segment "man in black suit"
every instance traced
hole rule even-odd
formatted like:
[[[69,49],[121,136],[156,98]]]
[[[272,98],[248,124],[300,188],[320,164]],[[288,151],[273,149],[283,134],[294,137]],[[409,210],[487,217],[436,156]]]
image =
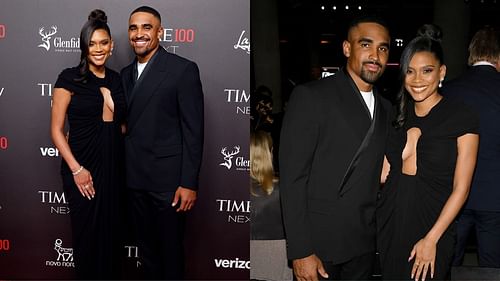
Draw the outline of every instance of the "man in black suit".
[[[280,165],[281,198],[287,243],[287,257],[293,261],[294,272],[298,280],[318,280],[318,272],[323,278],[346,279],[367,279],[371,277],[375,255],[375,212],[377,193],[379,188],[386,136],[389,123],[387,111],[390,106],[389,102],[378,96],[372,84],[383,74],[388,58],[390,39],[388,29],[381,19],[364,16],[353,21],[349,27],[347,39],[343,43],[343,52],[347,59],[347,65],[333,76],[296,87],[291,96],[284,119],[281,136]]]
[[[476,32],[469,46],[469,56],[468,63],[471,67],[464,74],[444,85],[443,92],[447,97],[460,99],[475,109],[480,115],[480,141],[476,167],[468,200],[458,220],[457,229],[457,241],[454,264],[458,266],[462,264],[465,249],[470,231],[475,230],[478,249],[479,265],[486,267],[500,267],[500,139],[500,72],[500,32],[488,26]]]
[[[126,177],[132,213],[138,241],[139,253],[146,278],[159,279],[183,279],[183,244],[184,212],[190,210],[195,203],[198,184],[198,176],[201,163],[203,143],[203,96],[198,67],[195,63],[165,51],[159,44],[159,39],[163,33],[160,14],[153,8],[143,5],[130,14],[128,33],[130,43],[136,55],[136,59],[121,72],[128,105],[127,132],[125,141],[126,155]]]

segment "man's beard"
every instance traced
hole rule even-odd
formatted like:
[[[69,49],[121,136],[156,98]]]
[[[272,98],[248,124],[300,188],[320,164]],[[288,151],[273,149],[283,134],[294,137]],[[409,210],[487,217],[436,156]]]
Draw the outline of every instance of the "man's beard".
[[[365,69],[364,67],[361,68],[360,77],[363,81],[370,84],[374,84],[381,76],[383,72],[383,70],[382,66],[378,63],[373,63],[379,66],[380,68],[378,72],[374,72],[366,70]],[[369,63],[365,63],[362,65],[367,64]]]
[[[134,51],[136,55],[140,57],[144,57],[148,55],[153,49],[149,47],[145,47],[147,48],[137,50],[137,49],[134,48]]]

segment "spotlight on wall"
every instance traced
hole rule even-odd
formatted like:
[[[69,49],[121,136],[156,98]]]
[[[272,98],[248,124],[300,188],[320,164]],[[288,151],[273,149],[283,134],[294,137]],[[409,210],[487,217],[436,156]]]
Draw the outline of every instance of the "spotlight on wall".
[[[348,4],[347,6],[346,4],[345,9],[348,10],[349,8]]]

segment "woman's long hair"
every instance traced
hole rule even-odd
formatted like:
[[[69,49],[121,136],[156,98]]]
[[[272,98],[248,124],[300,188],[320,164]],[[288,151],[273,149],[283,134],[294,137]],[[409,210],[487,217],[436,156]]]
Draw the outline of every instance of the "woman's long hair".
[[[268,195],[272,193],[273,189],[274,171],[273,167],[272,150],[272,140],[269,134],[263,131],[257,131],[251,133],[250,142],[250,175],[252,179],[258,182],[262,190]]]
[[[110,29],[107,23],[107,17],[104,11],[99,9],[95,9],[88,15],[88,21],[84,25],[81,30],[80,37],[80,41],[81,57],[79,65],[78,65],[80,77],[76,79],[79,83],[80,82],[86,83],[88,78],[89,70],[88,58],[89,50],[89,45],[93,34],[95,30],[102,29],[106,31],[109,35],[111,37]]]
[[[402,53],[400,61],[400,82],[401,86],[397,96],[397,110],[396,117],[393,123],[393,126],[398,129],[404,126],[405,122],[406,122],[408,109],[413,103],[412,99],[405,87],[405,80],[409,65],[409,64],[415,53],[422,52],[430,52],[435,56],[441,65],[444,64],[444,57],[441,43],[442,33],[440,28],[435,25],[427,24],[418,29],[417,37],[410,41],[410,42],[405,48]]]

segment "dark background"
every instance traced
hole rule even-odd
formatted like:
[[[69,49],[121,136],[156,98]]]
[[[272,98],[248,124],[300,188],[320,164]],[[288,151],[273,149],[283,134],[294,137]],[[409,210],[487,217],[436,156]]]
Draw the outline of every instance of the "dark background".
[[[455,78],[467,69],[468,45],[474,33],[486,24],[500,29],[500,0],[413,0],[407,1],[385,0],[251,0],[252,53],[251,58],[251,90],[265,84],[272,92],[274,116],[281,116],[287,99],[295,85],[320,78],[323,71],[333,71],[345,65],[346,60],[342,52],[342,42],[346,36],[347,25],[353,18],[362,14],[378,14],[389,24],[391,38],[391,46],[389,62],[384,75],[377,83],[382,95],[394,102],[396,92],[399,88],[399,59],[403,49],[410,40],[415,37],[417,29],[424,24],[433,23],[441,27],[443,32],[442,42],[447,70],[445,82]],[[477,266],[475,237],[471,234],[464,262],[466,266]],[[466,276],[461,268],[454,268],[455,276]]]
[[[346,34],[347,25],[352,18],[362,14],[377,14],[386,20],[390,28],[392,42],[389,63],[386,72],[378,84],[386,97],[392,99],[394,90],[398,85],[398,66],[399,58],[404,47],[415,35],[418,28],[424,23],[435,23],[443,29],[443,44],[448,72],[446,80],[452,79],[465,70],[467,66],[467,46],[473,34],[482,26],[489,25],[500,27],[500,1],[494,0],[415,0],[407,1],[385,0],[251,0],[251,19],[253,52],[252,61],[252,89],[264,84],[272,89],[275,104],[274,112],[281,111],[282,100],[286,100],[294,85],[319,78],[324,68],[339,67],[345,64],[341,46]],[[398,47],[395,39],[403,39],[403,45]]]

